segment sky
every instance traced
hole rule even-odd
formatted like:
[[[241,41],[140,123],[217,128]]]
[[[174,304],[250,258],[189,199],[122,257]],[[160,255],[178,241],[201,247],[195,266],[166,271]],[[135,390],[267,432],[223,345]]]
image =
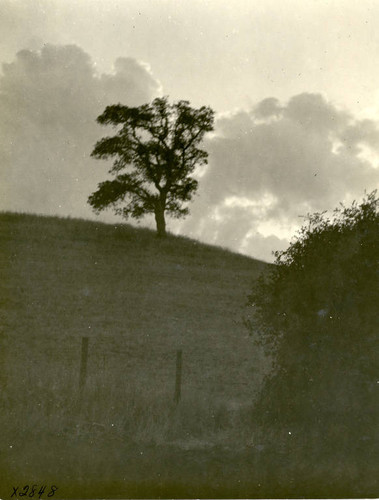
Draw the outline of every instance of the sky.
[[[115,221],[111,213],[95,216],[87,203],[87,198],[107,176],[107,166],[89,157],[94,145],[106,132],[94,121],[107,105],[118,102],[135,107],[162,95],[168,95],[173,102],[184,98],[196,107],[208,104],[216,111],[215,132],[204,140],[204,146],[209,153],[209,165],[199,179],[199,190],[190,206],[190,216],[180,221],[168,219],[168,229],[268,261],[272,260],[272,251],[285,249],[307,213],[332,209],[341,202],[348,203],[379,187],[379,1],[368,0],[174,0],[0,0],[0,172],[0,210],[8,210]],[[152,218],[146,218],[140,224],[153,227]]]

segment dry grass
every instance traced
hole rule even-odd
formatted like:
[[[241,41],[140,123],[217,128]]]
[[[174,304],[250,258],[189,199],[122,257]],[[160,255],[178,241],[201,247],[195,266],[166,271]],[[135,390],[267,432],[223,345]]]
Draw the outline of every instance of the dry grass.
[[[171,236],[165,240],[158,240],[153,232],[122,225],[115,226],[85,221],[7,213],[0,216],[0,235],[4,252],[0,262],[3,302],[1,311],[2,325],[1,337],[3,361],[1,402],[7,411],[1,415],[2,441],[8,457],[14,457],[12,469],[15,474],[25,472],[25,456],[29,457],[29,468],[46,466],[46,458],[54,462],[58,456],[47,452],[64,442],[69,455],[75,448],[80,459],[75,468],[90,476],[96,469],[96,461],[84,451],[94,441],[106,447],[129,443],[146,446],[175,446],[184,449],[203,449],[215,446],[241,446],[251,430],[248,409],[260,387],[267,366],[265,358],[251,343],[242,324],[241,311],[248,291],[264,264],[258,261],[188,239]],[[83,336],[89,337],[88,375],[86,386],[80,401],[78,387],[81,341]],[[175,376],[175,358],[177,349],[183,350],[183,373],[182,400],[177,408],[173,403]]]
[[[85,221],[3,213],[0,217],[2,296],[0,340],[1,344],[0,399],[0,494],[5,498],[11,496],[11,485],[54,482],[60,487],[58,498],[167,498],[362,497],[377,496],[372,456],[363,464],[364,454],[317,455],[317,435],[312,442],[307,435],[257,428],[252,420],[251,407],[271,364],[247,337],[242,320],[242,309],[253,282],[265,265],[257,261],[184,238],[170,237],[165,241],[157,240],[152,232],[121,225],[115,226]],[[178,406],[173,405],[176,349],[183,350],[183,374],[182,399]],[[88,377],[81,397],[78,386],[82,336],[89,336]]]
[[[243,447],[247,442],[251,433],[250,406],[232,407],[227,401],[217,400],[195,400],[190,396],[184,397],[178,405],[173,402],[172,392],[149,389],[137,382],[130,384],[118,384],[112,375],[107,376],[103,374],[90,377],[82,391],[78,389],[77,379],[68,374],[60,378],[57,373],[48,373],[45,385],[41,384],[38,369],[34,368],[20,379],[12,377],[13,383],[8,385],[1,395],[2,407],[8,411],[1,413],[0,420],[3,436],[7,436],[9,442],[20,439],[27,440],[27,436],[39,437],[40,442],[53,437],[64,437],[68,440],[84,439],[119,440],[125,443],[148,445],[160,445],[164,444],[177,445],[187,449],[195,447],[205,448],[217,445],[226,446]]]

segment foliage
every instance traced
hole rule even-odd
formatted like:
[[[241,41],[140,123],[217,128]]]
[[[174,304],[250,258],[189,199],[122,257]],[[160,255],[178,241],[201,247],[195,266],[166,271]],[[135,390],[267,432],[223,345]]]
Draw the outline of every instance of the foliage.
[[[259,283],[249,298],[250,319],[249,326],[259,342],[275,355],[275,369],[261,397],[259,412],[267,422],[298,422],[310,429],[317,422],[328,427],[332,434],[342,436],[341,429],[349,429],[350,436],[364,429],[357,424],[365,422],[367,434],[378,412],[374,397],[377,382],[378,342],[377,336],[379,293],[378,283],[379,231],[379,199],[376,190],[366,196],[360,204],[354,203],[349,207],[341,206],[335,210],[332,218],[328,218],[325,212],[307,216],[307,222],[286,251],[276,253],[276,261],[268,273],[260,278]]]
[[[89,204],[98,212],[108,207],[113,207],[116,213],[128,218],[129,216],[138,219],[146,214],[154,213],[159,237],[165,235],[165,213],[175,217],[181,217],[188,214],[188,208],[182,204],[190,201],[199,183],[192,177],[195,167],[207,164],[207,152],[198,147],[203,139],[205,133],[213,130],[214,112],[209,107],[191,108],[188,101],[180,101],[174,104],[169,104],[167,97],[154,99],[153,103],[131,108],[120,104],[107,107],[97,120],[101,125],[112,125],[117,128],[117,133],[111,137],[105,137],[96,143],[92,156],[98,159],[114,158],[114,163],[109,172],[115,179],[99,183],[98,190],[89,197]]]

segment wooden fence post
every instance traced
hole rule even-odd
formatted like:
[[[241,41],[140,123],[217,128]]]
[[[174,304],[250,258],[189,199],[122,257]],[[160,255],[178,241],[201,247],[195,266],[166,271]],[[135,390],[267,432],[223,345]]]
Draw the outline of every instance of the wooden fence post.
[[[86,381],[87,370],[88,348],[88,341],[89,341],[88,337],[82,337],[81,359],[80,369],[79,386],[80,392],[83,389]]]
[[[176,376],[175,391],[174,400],[176,404],[178,404],[180,400],[181,396],[181,390],[182,368],[182,350],[177,350],[176,357]]]

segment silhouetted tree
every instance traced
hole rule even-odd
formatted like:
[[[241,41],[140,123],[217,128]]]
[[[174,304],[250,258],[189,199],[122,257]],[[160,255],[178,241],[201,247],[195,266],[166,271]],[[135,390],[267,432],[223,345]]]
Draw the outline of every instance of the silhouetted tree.
[[[249,316],[248,325],[254,337],[274,354],[274,368],[257,406],[257,413],[264,423],[270,425],[284,424],[290,430],[303,428],[308,436],[313,432],[320,439],[325,439],[326,446],[333,447],[335,443],[355,439],[355,444],[373,442],[379,411],[376,393],[377,389],[379,297],[379,199],[375,190],[366,196],[360,204],[354,203],[348,208],[341,205],[330,220],[323,212],[309,216],[298,236],[286,251],[276,253],[276,261],[266,275],[262,276],[249,298]]]
[[[209,107],[191,108],[188,101],[180,101],[174,104],[168,104],[168,98],[156,98],[152,103],[136,107],[130,107],[119,104],[107,107],[97,120],[102,125],[112,125],[118,129],[114,136],[104,138],[96,143],[92,156],[98,159],[116,158],[109,173],[116,177],[99,184],[98,190],[89,197],[89,204],[98,212],[108,207],[112,207],[116,213],[126,217],[140,218],[146,214],[153,213],[155,217],[158,236],[162,237],[166,235],[165,213],[175,217],[181,217],[188,214],[188,208],[182,204],[190,201],[199,184],[191,175],[196,167],[207,163],[207,152],[198,147],[203,139],[205,133],[213,130],[214,112]]]

